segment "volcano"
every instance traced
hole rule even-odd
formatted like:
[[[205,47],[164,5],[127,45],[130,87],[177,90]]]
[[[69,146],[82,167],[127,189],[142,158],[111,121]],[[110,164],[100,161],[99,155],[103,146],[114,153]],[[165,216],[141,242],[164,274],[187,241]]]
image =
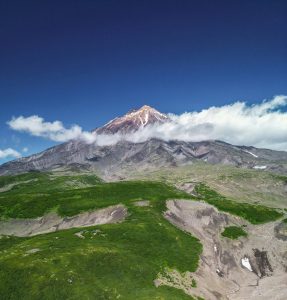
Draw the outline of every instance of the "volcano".
[[[37,154],[11,161],[0,166],[0,175],[16,174],[31,171],[46,171],[58,169],[75,169],[96,172],[105,178],[109,178],[120,174],[129,170],[137,170],[156,169],[162,167],[175,167],[193,163],[199,161],[211,164],[219,164],[230,165],[242,168],[249,168],[266,171],[267,170],[283,174],[287,174],[287,152],[270,150],[244,146],[236,146],[220,141],[213,140],[194,142],[189,142],[178,140],[165,141],[157,138],[152,138],[138,143],[125,140],[119,140],[116,144],[101,146],[96,143],[87,143],[82,140],[71,140],[65,143],[57,145],[42,152]],[[103,126],[92,131],[96,135],[109,134],[107,135],[120,134],[137,133],[137,131],[149,125],[162,124],[170,121],[170,117],[147,105],[145,105],[137,110],[132,110],[123,116],[115,118]]]

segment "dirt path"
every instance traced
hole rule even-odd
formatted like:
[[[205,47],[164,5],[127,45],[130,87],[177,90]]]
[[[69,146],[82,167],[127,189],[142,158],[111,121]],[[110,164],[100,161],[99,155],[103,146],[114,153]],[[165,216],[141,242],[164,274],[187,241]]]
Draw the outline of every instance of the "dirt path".
[[[104,224],[111,223],[116,223],[124,220],[127,215],[127,210],[125,206],[121,205],[116,205],[90,212],[86,212],[72,217],[60,217],[55,213],[51,213],[39,218],[35,219],[14,219],[6,221],[0,221],[0,235],[12,235],[20,237],[39,235],[40,234],[58,231],[59,230],[68,229],[78,227],[85,227]]]
[[[280,222],[273,222],[262,225],[252,225],[242,219],[219,211],[211,205],[200,202],[184,200],[171,200],[167,202],[168,211],[164,215],[173,224],[199,238],[203,245],[203,252],[200,259],[200,264],[198,270],[194,273],[190,273],[190,276],[196,280],[197,284],[196,288],[189,289],[191,295],[197,295],[209,300],[216,299],[253,300],[258,299],[263,300],[268,299],[285,300],[287,293],[287,241],[277,236],[275,228]],[[221,233],[225,227],[230,225],[243,226],[247,226],[243,229],[248,232],[248,237],[235,240],[222,237]]]

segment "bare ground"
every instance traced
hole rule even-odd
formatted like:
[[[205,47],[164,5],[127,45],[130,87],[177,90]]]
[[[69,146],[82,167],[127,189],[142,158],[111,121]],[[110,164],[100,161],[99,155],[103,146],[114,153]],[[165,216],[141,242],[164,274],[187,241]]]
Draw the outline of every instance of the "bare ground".
[[[272,222],[262,225],[252,225],[238,217],[220,212],[212,206],[205,203],[186,200],[171,200],[167,202],[168,210],[164,216],[172,223],[183,230],[189,232],[200,239],[203,245],[203,249],[198,270],[194,273],[181,274],[175,271],[169,271],[168,275],[160,274],[155,282],[156,286],[163,284],[183,289],[187,294],[199,296],[209,300],[216,299],[253,300],[258,299],[263,300],[272,299],[281,300],[286,299],[287,291],[287,242],[282,236],[282,229],[278,237],[276,229],[282,222]],[[222,237],[221,233],[225,227],[230,225],[245,226],[244,230],[248,232],[248,237],[233,240]],[[197,287],[191,287],[192,278],[197,282]]]
[[[12,235],[20,237],[31,236],[52,232],[60,230],[73,228],[78,227],[85,227],[104,224],[111,223],[116,223],[124,220],[127,215],[127,211],[126,207],[120,204],[121,205],[116,205],[90,212],[85,212],[75,216],[71,217],[60,217],[55,213],[51,213],[39,218],[35,219],[13,219],[5,221],[0,221],[0,235]]]

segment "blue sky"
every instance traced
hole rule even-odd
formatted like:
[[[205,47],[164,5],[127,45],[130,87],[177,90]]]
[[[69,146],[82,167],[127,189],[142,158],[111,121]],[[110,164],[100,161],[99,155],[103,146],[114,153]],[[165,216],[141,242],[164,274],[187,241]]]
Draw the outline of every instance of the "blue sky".
[[[162,1],[88,0],[28,1],[1,0],[0,5],[0,95],[1,106],[0,117],[0,149],[12,148],[20,151],[26,146],[29,150],[25,155],[39,151],[55,144],[54,142],[11,130],[6,123],[13,117],[37,115],[48,121],[60,120],[68,127],[76,122],[86,130],[94,128],[131,109],[148,104],[164,112],[171,112],[179,114],[185,111],[199,110],[213,106],[221,106],[239,100],[244,100],[251,104],[256,103],[279,94],[287,94],[287,2],[279,0],[218,1],[168,0]]]

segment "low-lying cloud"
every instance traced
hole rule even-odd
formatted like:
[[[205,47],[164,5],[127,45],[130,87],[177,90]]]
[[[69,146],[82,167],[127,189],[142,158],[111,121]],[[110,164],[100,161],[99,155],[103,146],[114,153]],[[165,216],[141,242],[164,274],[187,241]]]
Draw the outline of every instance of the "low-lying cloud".
[[[287,105],[287,96],[277,96],[270,100],[266,100],[259,104],[249,106],[244,102],[236,102],[232,104],[219,107],[211,107],[198,112],[187,112],[180,115],[169,115],[172,121],[158,126],[151,126],[143,129],[140,134],[135,134],[131,136],[131,140],[139,142],[150,137],[160,138],[164,140],[203,141],[201,140],[220,140],[238,145],[247,145],[282,150],[287,150],[287,112],[283,110]]]
[[[20,158],[22,154],[17,151],[11,148],[9,148],[2,150],[0,148],[0,159],[11,158]]]
[[[141,129],[136,132],[126,135],[117,134],[113,135],[98,135],[85,131],[78,125],[74,125],[70,128],[66,129],[60,121],[50,122],[46,122],[40,116],[22,117],[14,118],[8,122],[9,126],[15,130],[27,132],[36,136],[41,136],[57,142],[62,142],[74,139],[81,139],[88,143],[96,143],[99,145],[109,145],[117,143],[121,140],[125,140],[137,143],[145,141],[151,138],[158,138],[166,141],[175,140],[191,141],[214,140],[216,139],[238,145],[247,145],[287,151],[287,113],[284,109],[287,105],[287,96],[277,96],[270,100],[264,100],[262,103],[250,106],[246,102],[240,101],[231,104],[218,107],[214,106],[199,112],[187,112],[180,115],[169,114],[171,121],[167,123],[150,125]]]

